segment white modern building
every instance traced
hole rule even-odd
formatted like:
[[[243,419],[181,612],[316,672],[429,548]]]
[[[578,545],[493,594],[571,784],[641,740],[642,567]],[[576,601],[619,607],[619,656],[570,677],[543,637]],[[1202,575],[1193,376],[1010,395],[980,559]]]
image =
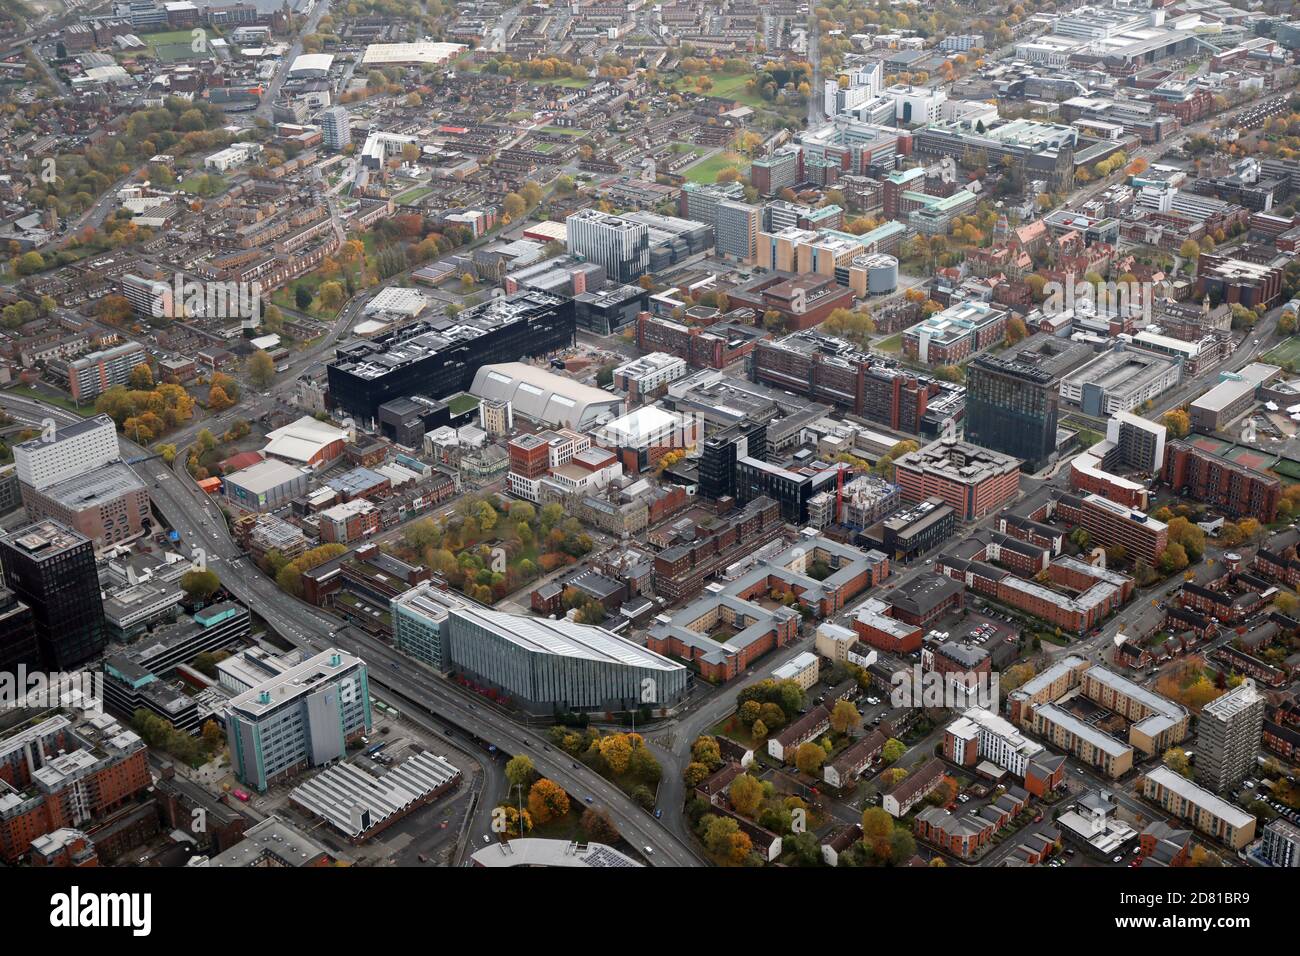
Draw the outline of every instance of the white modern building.
[[[87,420],[56,428],[49,433],[14,446],[13,451],[17,476],[21,484],[37,491],[42,491],[60,482],[101,468],[121,458],[115,424],[108,415],[98,415]]]
[[[631,283],[649,270],[649,228],[644,224],[591,209],[585,209],[566,217],[566,246],[570,254],[601,265],[612,282]]]

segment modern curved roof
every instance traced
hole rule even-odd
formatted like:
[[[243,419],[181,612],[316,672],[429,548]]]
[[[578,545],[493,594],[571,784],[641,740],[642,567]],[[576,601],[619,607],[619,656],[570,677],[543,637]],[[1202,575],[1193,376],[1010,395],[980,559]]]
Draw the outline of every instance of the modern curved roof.
[[[478,398],[510,402],[515,413],[545,424],[570,427],[586,426],[606,417],[612,418],[621,414],[623,405],[621,399],[604,391],[525,363],[513,362],[482,366],[477,370],[469,392]]]

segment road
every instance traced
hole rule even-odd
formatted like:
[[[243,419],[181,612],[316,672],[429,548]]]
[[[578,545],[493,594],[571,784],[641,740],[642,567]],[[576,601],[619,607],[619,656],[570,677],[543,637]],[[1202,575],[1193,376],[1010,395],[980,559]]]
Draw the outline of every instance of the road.
[[[704,864],[693,847],[648,814],[612,783],[561,753],[547,749],[535,731],[521,728],[480,698],[433,675],[378,640],[349,628],[338,634],[342,621],[285,593],[249,561],[228,536],[222,511],[187,478],[174,473],[156,459],[132,466],[149,491],[155,507],[193,555],[199,548],[230,593],[257,613],[281,637],[298,647],[318,652],[334,645],[367,661],[371,682],[397,695],[404,702],[493,745],[506,754],[528,754],[539,772],[557,782],[578,799],[592,798],[592,805],[608,813],[626,839],[639,848],[652,847],[652,865],[689,866]],[[17,419],[37,423],[47,417],[66,424],[79,419],[66,410],[17,395],[0,394],[0,405]],[[144,448],[120,437],[123,454],[132,457],[150,453]],[[490,813],[491,799],[481,802]]]

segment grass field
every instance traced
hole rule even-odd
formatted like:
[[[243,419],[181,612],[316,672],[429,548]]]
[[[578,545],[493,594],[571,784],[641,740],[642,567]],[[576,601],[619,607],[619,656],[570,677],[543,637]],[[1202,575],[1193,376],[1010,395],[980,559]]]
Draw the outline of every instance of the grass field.
[[[205,59],[211,56],[210,49],[200,53],[194,50],[194,34],[189,30],[174,30],[142,35],[140,39],[144,41],[158,59],[166,63],[170,63],[196,59]]]
[[[752,77],[752,73],[730,75],[718,73],[710,75],[713,85],[706,96],[735,100],[756,109],[770,109],[772,104],[766,101],[756,92],[749,92],[745,86]],[[688,77],[682,76],[673,83],[675,89],[686,91],[696,91],[694,76]]]
[[[434,192],[433,186],[416,186],[401,193],[394,197],[393,201],[400,204],[412,204],[417,202],[426,196]]]
[[[695,183],[706,184],[715,182],[718,174],[727,168],[732,167],[738,169],[743,175],[748,171],[748,165],[742,157],[734,153],[722,152],[693,165],[682,172],[686,180]]]
[[[1300,336],[1292,336],[1281,343],[1263,356],[1262,361],[1274,364],[1300,363]]]
[[[547,126],[542,128],[541,132],[575,137],[581,137],[587,135],[588,130],[583,128],[552,126]]]

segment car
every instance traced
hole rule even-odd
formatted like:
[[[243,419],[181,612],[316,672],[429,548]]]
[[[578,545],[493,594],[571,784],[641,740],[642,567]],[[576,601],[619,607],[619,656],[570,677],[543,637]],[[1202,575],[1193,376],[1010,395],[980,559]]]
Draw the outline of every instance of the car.
[[[417,858],[420,863],[427,863],[430,859],[424,854],[418,854]]]
[[[656,819],[662,819],[662,808],[655,808],[654,815]]]
[[[1043,819],[1043,815],[1040,811],[1033,819],[1032,823],[1041,823]]]
[[[490,839],[489,835],[484,834],[486,835],[483,835],[483,841],[485,845],[490,843]]]
[[[1140,854],[1141,850],[1141,844],[1133,846],[1132,855],[1136,856],[1136,855]]]
[[[578,765],[576,762],[572,762],[571,765],[573,769],[579,769]]]
[[[594,799],[590,796],[586,796],[585,798],[584,796],[584,801],[588,804],[592,804]]]
[[[1140,857],[1132,860],[1129,864],[1129,868],[1134,868],[1139,867],[1143,861]]]
[[[1084,775],[1084,770],[1080,767],[1076,767],[1074,772],[1079,775]]]
[[[1072,857],[1076,855],[1076,851],[1073,847],[1065,849],[1065,855],[1068,857]]]
[[[643,848],[646,855],[653,855],[654,851],[652,847],[647,845]]]
[[[1123,858],[1123,854],[1118,854],[1112,858],[1112,863],[1117,863],[1122,862]]]

